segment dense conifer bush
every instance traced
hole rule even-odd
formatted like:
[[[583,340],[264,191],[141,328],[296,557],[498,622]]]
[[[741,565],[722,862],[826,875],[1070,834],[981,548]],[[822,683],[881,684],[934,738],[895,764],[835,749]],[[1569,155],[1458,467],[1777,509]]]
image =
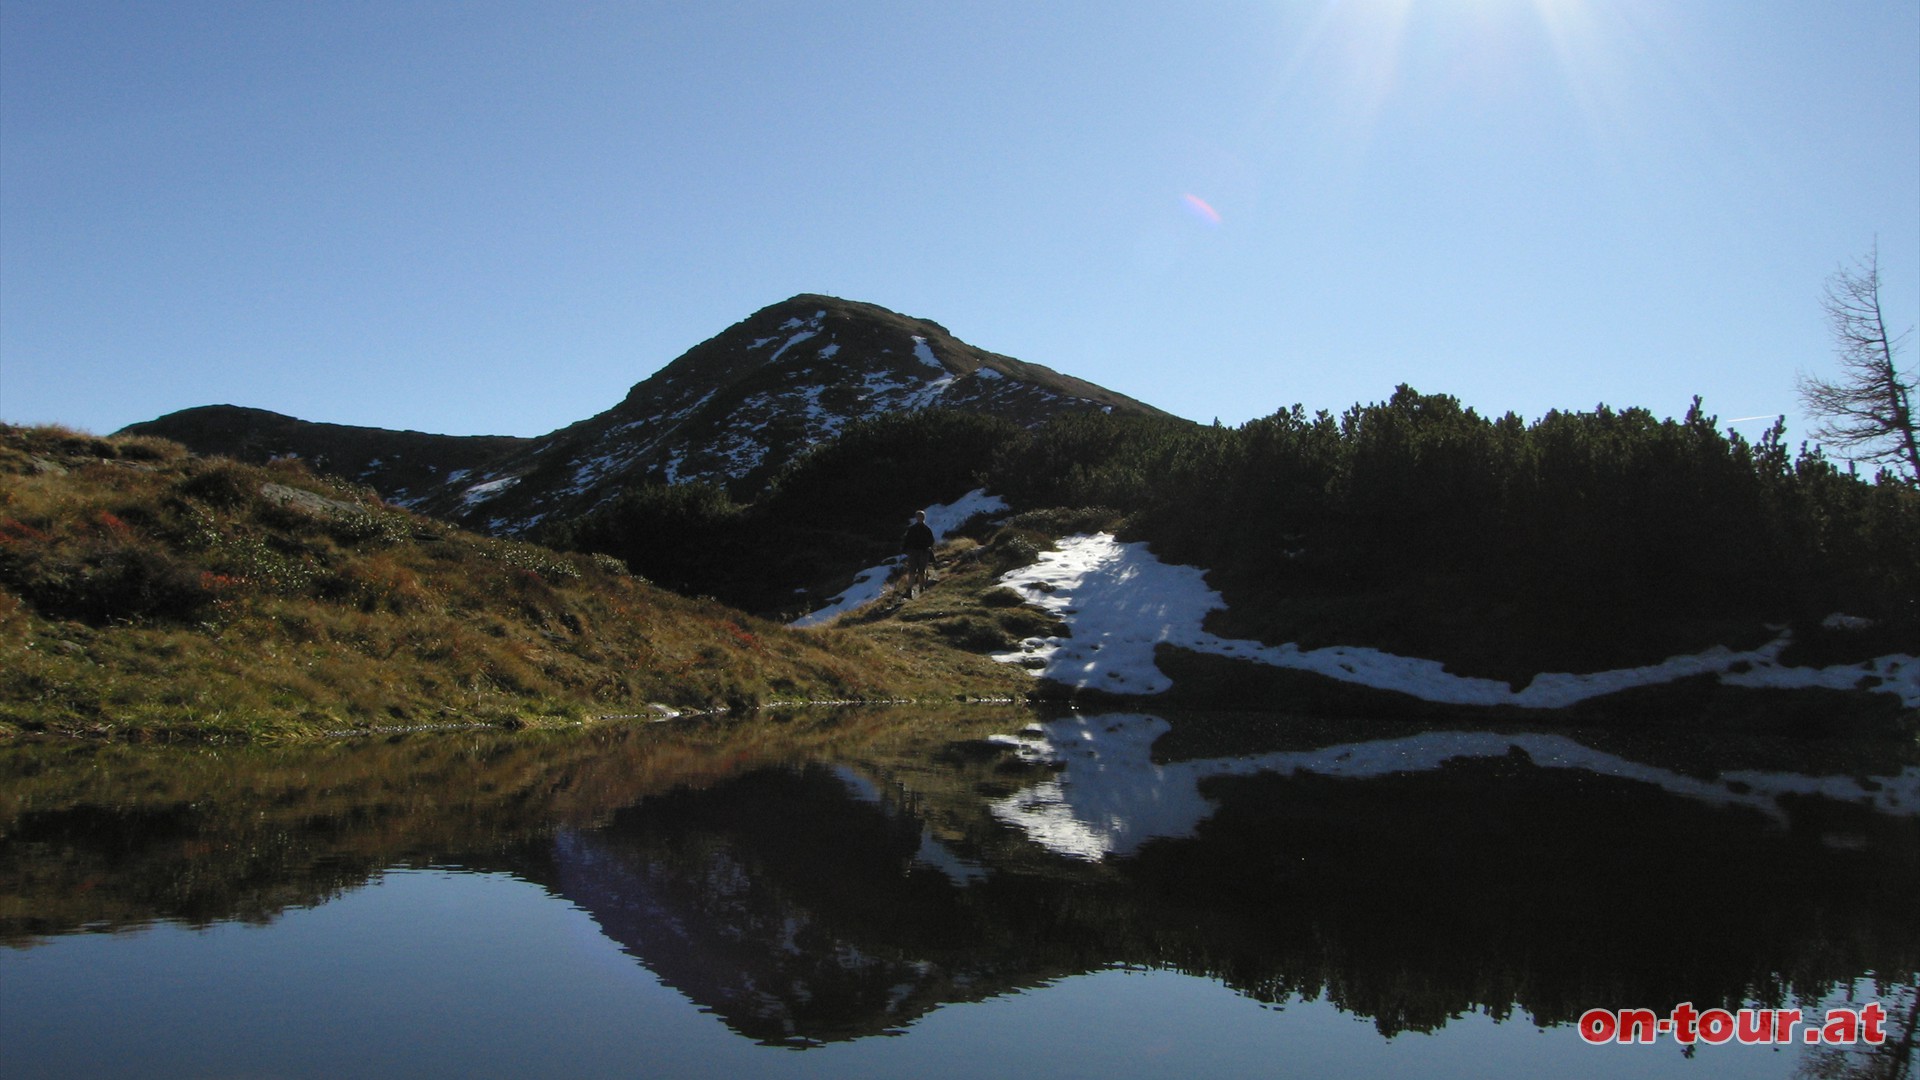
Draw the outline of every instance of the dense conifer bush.
[[[715,491],[679,488],[635,492],[557,539],[625,558],[637,572],[764,611],[781,601],[768,587],[891,554],[907,511],[984,484],[1022,512],[1020,536],[1115,527],[1170,560],[1205,566],[1234,609],[1234,630],[1278,640],[1370,644],[1428,655],[1454,654],[1483,669],[1504,669],[1516,648],[1529,655],[1515,670],[1642,662],[1759,632],[1764,622],[1812,623],[1839,610],[1914,630],[1920,621],[1920,493],[1890,475],[1868,480],[1836,466],[1815,447],[1792,452],[1778,423],[1755,442],[1720,426],[1697,400],[1682,419],[1663,419],[1640,407],[1487,418],[1451,397],[1400,386],[1386,402],[1354,406],[1338,416],[1294,406],[1233,429],[1159,418],[1076,412],[1027,432],[985,417],[928,410],[861,423],[791,463],[757,503],[736,507]]]
[[[712,596],[754,610],[775,610],[790,599],[792,587],[862,562],[872,563],[896,552],[901,533],[914,510],[953,499],[982,484],[994,451],[1021,435],[1009,422],[975,414],[934,410],[892,414],[849,426],[837,439],[819,445],[785,465],[772,480],[766,493],[749,506],[736,505],[717,485],[695,483],[633,489],[589,516],[558,525],[542,533],[542,540],[555,546],[606,553],[624,560],[634,572],[679,591]]]
[[[793,523],[802,527],[885,532],[905,523],[915,509],[952,499],[984,483],[988,465],[998,448],[1022,438],[1022,430],[1010,422],[974,413],[930,410],[890,414],[849,426],[834,440],[818,445],[781,468],[756,508],[762,521]]]
[[[1697,401],[1682,420],[1662,419],[1643,409],[1552,412],[1531,426],[1512,414],[1489,420],[1451,398],[1401,386],[1387,402],[1309,416],[1298,406],[1231,430],[1081,414],[1058,422],[1000,453],[994,482],[1042,502],[1096,498],[1129,514],[1128,535],[1151,540],[1162,557],[1210,568],[1251,629],[1289,640],[1314,636],[1302,620],[1330,621],[1324,598],[1380,601],[1371,626],[1350,626],[1363,642],[1431,650],[1470,623],[1506,639],[1640,637],[1657,660],[1663,627],[1686,626],[1670,644],[1676,650],[1723,621],[1814,620],[1838,610],[1913,625],[1920,581],[1920,493],[1888,476],[1871,483],[1837,468],[1813,447],[1791,456],[1779,424],[1755,442],[1720,428]],[[1455,616],[1423,609],[1444,596],[1461,608]],[[1367,605],[1349,603],[1350,619]]]
[[[743,508],[733,502],[722,487],[704,482],[663,486],[647,486],[629,490],[590,515],[572,519],[542,533],[543,540],[555,546],[608,554],[623,561],[632,571],[666,587],[692,594],[712,594],[743,548]]]

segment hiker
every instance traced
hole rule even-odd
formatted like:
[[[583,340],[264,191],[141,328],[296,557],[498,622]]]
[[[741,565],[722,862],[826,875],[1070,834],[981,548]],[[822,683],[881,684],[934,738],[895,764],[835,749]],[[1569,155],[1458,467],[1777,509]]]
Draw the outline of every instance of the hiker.
[[[902,549],[907,559],[907,570],[906,577],[910,596],[917,597],[926,582],[927,572],[932,560],[932,551],[935,541],[934,533],[926,521],[926,512],[916,511],[914,521],[908,526],[902,541]]]

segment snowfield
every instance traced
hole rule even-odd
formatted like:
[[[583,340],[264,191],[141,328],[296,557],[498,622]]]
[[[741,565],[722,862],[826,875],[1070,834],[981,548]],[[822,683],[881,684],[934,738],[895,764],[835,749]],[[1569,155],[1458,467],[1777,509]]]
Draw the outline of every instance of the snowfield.
[[[1777,660],[1790,641],[1786,634],[1757,649],[1738,652],[1722,647],[1641,667],[1583,674],[1546,673],[1516,692],[1506,681],[1452,675],[1440,662],[1399,656],[1368,648],[1338,646],[1312,650],[1219,637],[1201,629],[1206,614],[1225,605],[1198,568],[1161,563],[1142,542],[1123,544],[1106,533],[1065,538],[1033,564],[1004,575],[1000,582],[1066,622],[1070,637],[1030,638],[1017,651],[995,655],[997,660],[1028,663],[1039,676],[1077,687],[1133,694],[1157,694],[1173,685],[1154,663],[1154,648],[1163,644],[1323,675],[1344,682],[1403,693],[1432,703],[1553,709],[1637,687],[1658,685],[1701,674],[1716,674],[1724,684],[1750,687],[1864,689],[1893,694],[1908,708],[1920,707],[1920,658],[1898,654],[1856,664],[1817,668],[1791,667]]]

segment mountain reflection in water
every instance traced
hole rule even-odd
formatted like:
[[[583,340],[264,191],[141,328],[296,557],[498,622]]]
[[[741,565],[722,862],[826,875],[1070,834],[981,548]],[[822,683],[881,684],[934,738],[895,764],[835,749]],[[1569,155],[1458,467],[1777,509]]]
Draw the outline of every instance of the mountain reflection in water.
[[[509,735],[436,735],[281,750],[150,751],[123,747],[12,747],[0,756],[0,938],[13,945],[161,920],[272,922],[282,910],[321,904],[394,866],[437,866],[510,873],[568,900],[662,981],[752,1041],[803,1047],[901,1031],[935,1010],[1122,965],[1206,976],[1262,1003],[1323,998],[1382,1032],[1434,1031],[1469,1013],[1565,1026],[1586,1009],[1811,1001],[1871,975],[1890,988],[1913,982],[1920,959],[1920,770],[1896,748],[1666,742],[1551,734],[1336,728],[1280,718],[1073,716],[1037,725],[1023,712],[873,714]]]

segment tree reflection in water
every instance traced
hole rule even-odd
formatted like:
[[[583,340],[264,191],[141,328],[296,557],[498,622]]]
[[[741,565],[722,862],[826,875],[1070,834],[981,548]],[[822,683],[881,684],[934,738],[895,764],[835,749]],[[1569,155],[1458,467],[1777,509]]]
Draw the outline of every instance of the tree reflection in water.
[[[279,750],[146,751],[123,747],[9,748],[0,759],[0,932],[10,941],[161,920],[270,920],[289,907],[317,905],[388,867],[435,865],[514,873],[576,903],[622,948],[746,1038],[808,1046],[897,1030],[935,1009],[1123,964],[1209,976],[1261,1002],[1326,999],[1387,1035],[1435,1030],[1468,1013],[1568,1025],[1585,1009],[1813,1002],[1874,972],[1904,1041],[1886,1051],[1813,1055],[1809,1075],[1905,1075],[1911,1053],[1913,984],[1920,948],[1910,897],[1920,894],[1920,822],[1901,804],[1901,766],[1868,775],[1855,762],[1888,758],[1886,746],[1817,751],[1847,763],[1814,782],[1764,755],[1807,762],[1808,747],[1591,745],[1562,733],[1455,734],[1454,750],[1420,755],[1436,736],[1401,727],[1375,732],[1271,718],[1243,723],[1238,747],[1218,717],[1147,739],[1042,755],[1026,714],[976,711],[858,714],[516,735],[437,735]],[[1048,843],[1070,822],[1093,848]]]

